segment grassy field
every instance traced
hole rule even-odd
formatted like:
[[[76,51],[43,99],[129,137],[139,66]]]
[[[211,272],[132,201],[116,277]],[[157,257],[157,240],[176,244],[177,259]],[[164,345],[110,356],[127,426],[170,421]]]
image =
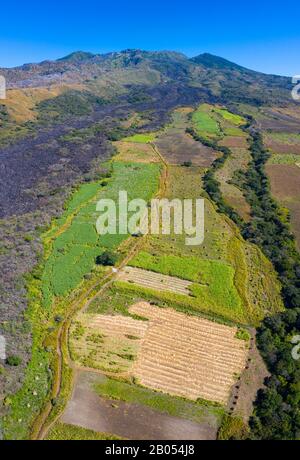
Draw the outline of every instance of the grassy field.
[[[130,265],[181,278],[192,281],[195,283],[191,288],[192,294],[195,298],[195,305],[198,304],[200,309],[202,308],[215,309],[223,312],[222,316],[235,318],[235,314],[240,315],[242,311],[241,299],[239,298],[238,293],[234,285],[234,269],[228,264],[214,260],[206,260],[195,257],[181,257],[170,255],[154,256],[145,252],[140,252],[138,256],[131,260]]]
[[[47,436],[46,440],[84,440],[82,441],[89,440],[120,440],[121,438],[111,434],[105,433],[98,433],[92,430],[86,429],[78,426],[66,424],[65,423],[57,422],[50,431]]]
[[[299,164],[300,166],[300,155],[288,154],[273,154],[268,161],[268,164],[279,164],[286,165]]]
[[[157,134],[155,133],[146,133],[142,134],[137,134],[127,137],[126,137],[121,140],[125,142],[140,143],[147,143],[151,142],[155,139]]]
[[[244,124],[245,124],[246,120],[242,117],[241,116],[230,112],[225,109],[224,109],[216,107],[212,110],[219,115],[225,120],[236,126],[240,126]]]
[[[196,133],[205,138],[216,138],[221,136],[221,132],[219,124],[214,117],[212,113],[212,106],[206,104],[202,104],[192,115],[192,122]]]

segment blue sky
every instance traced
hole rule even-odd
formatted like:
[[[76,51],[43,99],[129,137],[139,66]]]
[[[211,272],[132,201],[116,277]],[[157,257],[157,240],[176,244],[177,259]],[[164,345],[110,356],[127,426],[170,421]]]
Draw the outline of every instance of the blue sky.
[[[20,65],[27,62],[36,62],[46,59],[56,59],[76,50],[96,52],[104,52],[120,50],[128,48],[140,48],[148,50],[170,49],[180,51],[191,57],[206,51],[218,55],[255,70],[286,75],[300,74],[300,33],[299,20],[300,6],[299,2],[280,2],[257,0],[248,1],[190,0],[181,1],[153,0],[146,2],[142,0],[86,1],[45,1],[7,2],[1,5],[0,52],[0,67]]]

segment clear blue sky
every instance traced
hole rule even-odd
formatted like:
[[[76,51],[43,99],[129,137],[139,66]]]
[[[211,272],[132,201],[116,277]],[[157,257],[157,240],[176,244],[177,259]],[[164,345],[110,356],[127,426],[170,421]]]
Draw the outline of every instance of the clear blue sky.
[[[219,55],[255,70],[286,75],[300,74],[300,28],[299,24],[300,2],[253,1],[185,0],[152,0],[148,1],[138,0],[88,0],[81,2],[65,0],[30,1],[2,2],[0,9],[1,18],[0,39],[0,67],[20,65],[27,62],[35,62],[47,59],[55,59],[76,50],[96,52],[104,52],[120,50],[127,48],[140,48],[148,50],[170,49],[180,51],[190,56],[206,52]]]

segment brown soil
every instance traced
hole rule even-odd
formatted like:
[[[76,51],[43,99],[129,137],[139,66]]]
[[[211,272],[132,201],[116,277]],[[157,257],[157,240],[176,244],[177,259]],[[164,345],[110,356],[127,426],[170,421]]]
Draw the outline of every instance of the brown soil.
[[[271,182],[271,187],[272,193],[276,199],[278,199],[281,204],[289,209],[291,214],[291,223],[292,229],[296,237],[298,247],[300,248],[300,168],[296,165],[267,165],[266,169]]]
[[[270,178],[272,190],[273,195],[280,200],[283,200],[291,198],[296,198],[300,199],[300,168],[295,165],[273,165],[271,164],[266,167],[268,174]]]
[[[201,144],[200,142],[196,142],[192,137],[187,134],[181,132],[177,133],[170,129],[156,140],[155,143],[163,156],[164,156],[168,163],[173,164],[182,164],[187,161],[191,161],[194,165],[206,167],[210,166],[215,159],[219,156],[214,150]]]
[[[253,412],[253,401],[255,401],[258,390],[264,387],[265,378],[269,375],[264,362],[259,352],[256,347],[255,338],[255,331],[253,331],[248,359],[247,360],[246,368],[234,386],[233,391],[228,406],[230,413],[242,416],[246,424]]]
[[[227,136],[219,142],[219,145],[228,147],[229,148],[247,148],[248,146],[247,138],[245,137],[229,136]]]
[[[202,440],[211,440],[216,438],[217,427],[206,423],[200,424],[179,418],[167,415],[138,404],[132,404],[119,401],[107,400],[98,396],[93,389],[93,385],[103,376],[95,374],[80,371],[75,386],[73,394],[61,419],[62,422],[79,426],[99,432],[112,433],[127,439],[140,440],[191,440],[195,439]]]

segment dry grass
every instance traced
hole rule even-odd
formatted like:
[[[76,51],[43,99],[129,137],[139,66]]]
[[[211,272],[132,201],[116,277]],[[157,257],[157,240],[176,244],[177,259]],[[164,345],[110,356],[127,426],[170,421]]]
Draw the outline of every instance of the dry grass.
[[[114,142],[114,145],[117,149],[118,153],[115,159],[118,161],[125,161],[136,162],[149,163],[158,162],[160,157],[155,153],[153,148],[150,144],[146,143],[145,144],[141,143],[136,143],[121,141],[117,141],[119,142]]]
[[[162,309],[145,302],[139,302],[128,309],[131,313],[149,318],[149,326],[132,370],[133,374],[141,384],[153,389],[195,400],[202,398],[223,404],[227,403],[232,386],[235,382],[235,376],[241,373],[245,365],[247,351],[246,342],[235,338],[236,328],[220,325],[201,318],[188,316],[170,309]]]
[[[190,316],[177,312],[171,308],[161,308],[145,302],[139,302],[129,307],[129,313],[148,319],[148,321],[121,316],[81,314],[72,326],[70,340],[70,346],[73,358],[80,366],[100,369],[110,374],[114,373],[127,378],[134,377],[140,384],[155,390],[194,400],[201,398],[226,405],[237,376],[244,368],[248,351],[247,342],[236,338],[237,328],[215,323],[199,317]],[[98,343],[89,339],[97,334],[103,339]],[[82,335],[78,334],[79,329],[84,329]]]
[[[119,280],[137,284],[144,287],[161,291],[170,291],[179,294],[190,295],[189,286],[192,286],[192,282],[175,277],[170,276],[134,267],[127,266],[119,273],[118,278]]]
[[[3,102],[7,107],[9,114],[16,122],[21,123],[28,121],[32,121],[36,119],[37,113],[35,110],[36,105],[44,100],[56,97],[61,94],[66,90],[71,88],[71,86],[54,85],[49,87],[14,89],[7,90],[7,97]],[[72,85],[72,89],[82,89],[80,85]]]
[[[72,357],[79,366],[89,367],[109,372],[121,373],[129,371],[132,365],[133,360],[137,355],[141,340],[144,336],[148,326],[146,322],[133,319],[134,318],[118,315],[114,316],[106,315],[89,315],[83,314],[78,316],[76,321],[72,325],[70,332],[70,349]]]

